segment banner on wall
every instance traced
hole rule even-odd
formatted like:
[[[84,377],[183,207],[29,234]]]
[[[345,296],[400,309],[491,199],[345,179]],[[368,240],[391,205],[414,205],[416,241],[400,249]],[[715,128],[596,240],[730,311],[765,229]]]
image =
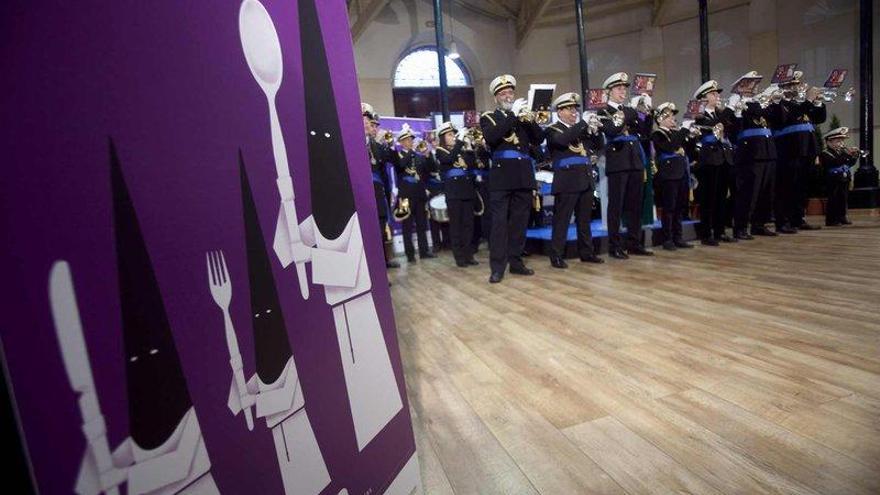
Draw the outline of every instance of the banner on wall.
[[[94,6],[65,2],[3,4],[0,15],[17,21],[1,34],[9,76],[1,80],[6,178],[0,196],[4,233],[2,272],[9,287],[1,301],[3,358],[33,479],[41,493],[118,494],[408,494],[421,491],[417,459],[363,135],[352,48],[343,0],[243,0],[206,8],[120,2]]]

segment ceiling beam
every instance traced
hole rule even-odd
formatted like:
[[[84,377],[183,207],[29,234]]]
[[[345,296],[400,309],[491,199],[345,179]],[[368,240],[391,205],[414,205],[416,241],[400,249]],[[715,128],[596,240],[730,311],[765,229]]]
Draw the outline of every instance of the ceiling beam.
[[[356,43],[361,35],[365,32],[367,28],[389,2],[389,0],[367,0],[357,2],[361,8],[358,14],[357,20],[354,23],[351,28],[352,42]]]
[[[585,22],[586,22],[625,12],[632,9],[650,5],[650,0],[618,0],[614,2],[608,2],[593,6],[585,5]],[[558,12],[553,15],[545,15],[535,26],[535,28],[556,27],[562,25],[570,24],[574,25],[575,21],[574,8],[567,11]]]
[[[654,0],[654,6],[652,10],[652,26],[656,27],[662,25],[669,14],[671,1],[669,0]]]
[[[517,48],[522,47],[538,21],[544,14],[552,0],[538,0],[534,3],[530,3],[525,0],[523,0],[520,13],[517,24],[517,37],[516,44]]]
[[[489,4],[495,7],[499,10],[505,13],[508,18],[514,19],[517,17],[517,13],[499,0],[484,0]],[[461,3],[469,3],[464,1]]]

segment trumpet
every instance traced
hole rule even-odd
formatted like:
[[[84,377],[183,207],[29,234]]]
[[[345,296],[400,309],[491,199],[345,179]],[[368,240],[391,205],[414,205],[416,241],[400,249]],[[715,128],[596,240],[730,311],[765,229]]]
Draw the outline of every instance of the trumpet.
[[[700,137],[701,131],[706,130],[711,131],[716,138],[720,140],[723,139],[724,132],[724,128],[723,124],[719,122],[713,126],[708,126],[696,124],[692,124],[688,127],[691,133],[691,137]]]
[[[427,154],[428,150],[428,146],[427,141],[423,140],[422,140],[416,145],[415,149],[417,153],[424,155]]]
[[[382,138],[387,145],[390,146],[393,144],[394,138],[393,132],[389,130],[387,130],[382,134]]]
[[[838,89],[821,88],[821,91],[819,97],[825,102],[830,103],[834,103],[839,96]],[[844,102],[851,102],[855,91],[853,87],[850,87],[844,94]]]
[[[844,150],[846,153],[853,157],[862,158],[867,158],[870,153],[866,150],[862,150],[856,147],[845,147]]]
[[[619,127],[623,125],[624,121],[624,116],[623,112],[617,112],[611,116],[599,115],[591,115],[588,121],[588,124],[593,125],[598,128],[605,126],[602,121],[609,122],[615,127]]]
[[[533,121],[540,125],[545,125],[549,123],[551,119],[549,111],[545,110],[540,110],[538,111],[524,111],[520,113],[519,117],[522,122],[531,122]]]
[[[410,217],[411,213],[410,204],[408,198],[398,198],[397,204],[392,213],[394,219],[398,222],[402,222]]]

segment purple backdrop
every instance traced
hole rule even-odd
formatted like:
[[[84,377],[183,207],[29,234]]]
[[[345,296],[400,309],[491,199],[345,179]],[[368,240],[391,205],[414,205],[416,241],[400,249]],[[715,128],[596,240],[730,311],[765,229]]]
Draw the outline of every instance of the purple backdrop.
[[[238,32],[238,0],[213,4],[166,2],[4,2],[0,9],[0,50],[4,71],[0,83],[4,179],[0,196],[3,239],[2,343],[32,466],[42,493],[70,493],[85,446],[76,399],[65,375],[49,309],[47,282],[51,263],[62,258],[70,263],[95,380],[113,448],[128,435],[123,347],[112,221],[108,136],[114,139],[159,285],[194,406],[198,414],[218,488],[225,493],[281,493],[282,487],[270,431],[258,420],[254,432],[248,432],[242,416],[233,417],[225,406],[231,377],[221,314],[210,297],[205,270],[205,251],[224,249],[233,281],[232,317],[236,326],[247,375],[254,369],[237,153],[242,149],[265,238],[271,244],[279,204],[265,98],[245,64]],[[352,494],[381,490],[415,450],[382,254],[369,167],[363,141],[359,101],[345,1],[317,1],[373,283],[373,292],[405,407],[361,453],[357,452],[333,321],[322,290],[313,284],[310,300],[301,299],[293,269],[282,270],[273,256],[273,269],[310,417],[333,482],[322,493],[335,493],[345,486]],[[296,1],[264,0],[278,30],[284,56],[284,79],[277,97],[301,219],[310,214]]]

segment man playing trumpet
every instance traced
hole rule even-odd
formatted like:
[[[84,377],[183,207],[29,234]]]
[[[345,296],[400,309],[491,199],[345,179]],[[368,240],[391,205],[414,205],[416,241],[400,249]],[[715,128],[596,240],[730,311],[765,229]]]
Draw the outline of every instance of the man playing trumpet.
[[[471,144],[463,140],[467,138],[462,132],[457,140],[458,131],[451,122],[444,122],[439,128],[437,133],[441,144],[436,148],[436,156],[439,166],[439,172],[443,181],[449,215],[449,229],[453,254],[457,266],[464,267],[480,264],[473,257],[472,243],[474,222],[474,202],[476,198],[474,179],[475,158],[473,153],[467,153],[465,148],[472,148]]]
[[[820,228],[806,223],[805,216],[810,170],[818,161],[819,146],[814,131],[814,126],[823,123],[826,119],[826,109],[820,88],[810,87],[802,82],[803,72],[794,70],[794,79],[780,84],[783,94],[781,103],[782,117],[774,131],[778,155],[775,218],[777,232],[792,234],[799,230],[812,230]]]
[[[516,80],[510,75],[501,75],[491,82],[490,89],[497,106],[495,110],[481,114],[480,124],[486,144],[493,154],[489,177],[490,203],[492,222],[490,237],[490,283],[497,283],[501,281],[509,263],[511,273],[522,275],[534,275],[533,271],[524,264],[522,256],[530,210],[536,185],[533,159],[529,156],[530,146],[539,144],[543,139],[542,130],[527,110],[524,100],[515,100]]]
[[[428,246],[426,231],[427,225],[426,203],[428,194],[426,181],[430,174],[430,164],[423,155],[417,153],[412,149],[415,137],[408,125],[404,124],[404,128],[400,132],[397,139],[402,148],[396,155],[394,163],[400,181],[399,188],[399,201],[409,201],[410,213],[403,221],[403,237],[405,252],[409,263],[416,263],[414,244],[412,240],[413,228],[415,228],[418,241],[419,257],[424,259],[437,257],[431,252]]]
[[[379,116],[370,104],[362,102],[361,107],[368,153],[370,158],[372,178],[380,228],[384,235],[386,243],[391,240],[391,230],[388,222],[389,218],[389,198],[387,193],[389,185],[385,164],[391,161],[391,155],[394,151],[390,147],[390,143],[379,143],[378,138],[378,132]],[[388,258],[388,250],[382,250],[386,253],[386,268],[396,268],[400,266],[398,262]]]
[[[710,80],[700,86],[693,95],[695,100],[702,100],[705,105],[703,112],[695,118],[695,123],[700,131],[697,173],[700,185],[697,190],[700,213],[699,234],[703,245],[718,246],[720,242],[733,242],[736,240],[725,233],[726,214],[724,210],[725,203],[730,187],[730,180],[733,175],[733,149],[729,140],[729,135],[735,135],[736,118],[733,109],[725,107],[720,97],[722,90],[716,80]]]
[[[847,217],[847,200],[848,192],[852,179],[852,169],[857,163],[861,153],[857,148],[849,148],[844,146],[850,130],[846,127],[841,127],[832,130],[825,134],[826,149],[820,155],[821,164],[824,172],[827,191],[826,220],[826,226],[835,226],[852,224]]]
[[[598,120],[595,116],[590,123],[579,119],[580,96],[575,93],[566,93],[556,99],[553,103],[558,118],[557,122],[547,127],[545,132],[554,174],[551,192],[555,196],[550,261],[554,268],[566,268],[567,264],[564,260],[567,235],[571,217],[574,212],[577,232],[577,249],[582,262],[600,263],[605,262],[594,253],[591,232],[591,218],[593,195],[596,186],[593,177],[593,164],[590,156],[597,154],[603,144],[603,139],[598,130]]]
[[[602,128],[608,143],[606,149],[606,174],[608,182],[608,191],[607,224],[609,240],[609,252],[612,257],[626,260],[630,255],[654,255],[651,251],[645,250],[641,236],[641,220],[640,216],[647,161],[639,137],[640,131],[645,125],[649,130],[653,122],[650,116],[641,121],[636,110],[624,105],[629,84],[629,76],[623,71],[612,75],[604,81],[603,87],[608,93],[608,106],[600,111],[599,116],[605,119]],[[627,230],[625,243],[621,238],[620,232],[621,216],[625,222]]]

